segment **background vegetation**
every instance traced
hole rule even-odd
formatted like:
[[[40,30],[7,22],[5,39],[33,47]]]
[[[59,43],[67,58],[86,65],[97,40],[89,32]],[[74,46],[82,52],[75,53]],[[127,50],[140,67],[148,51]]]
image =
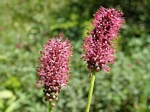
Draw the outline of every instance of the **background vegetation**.
[[[47,112],[47,105],[44,100],[42,89],[36,89],[35,84],[38,78],[36,75],[36,69],[40,53],[39,53],[46,41],[48,41],[50,37],[55,37],[58,33],[63,32],[65,36],[69,38],[74,47],[71,70],[71,79],[69,82],[69,88],[63,88],[60,94],[59,99],[53,112],[83,112],[85,109],[90,81],[85,63],[81,59],[80,61],[82,51],[81,47],[83,39],[86,34],[87,30],[90,26],[93,15],[100,6],[109,7],[115,7],[119,5],[121,10],[124,12],[124,16],[126,21],[120,34],[116,63],[110,67],[112,67],[111,72],[107,74],[102,71],[96,75],[96,79],[92,102],[91,108],[91,112],[150,112],[150,55],[149,51],[150,47],[150,18],[149,14],[150,10],[150,1],[148,0],[95,0],[1,0],[0,3],[0,112]]]

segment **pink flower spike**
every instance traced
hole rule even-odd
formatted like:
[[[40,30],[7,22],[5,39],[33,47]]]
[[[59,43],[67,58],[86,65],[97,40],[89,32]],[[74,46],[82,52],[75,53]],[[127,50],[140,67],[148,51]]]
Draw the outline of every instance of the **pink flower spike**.
[[[60,35],[55,38],[50,39],[46,44],[41,52],[41,57],[40,57],[37,71],[39,78],[38,83],[37,81],[37,86],[39,89],[40,85],[38,84],[44,84],[44,90],[45,100],[51,102],[56,101],[58,98],[58,94],[60,91],[62,86],[67,86],[67,83],[70,77],[69,72],[70,74],[69,63],[69,62],[71,58],[72,50],[72,46],[69,42],[67,38],[64,42],[62,41],[63,35],[60,34]]]
[[[118,10],[113,8],[107,9],[103,7],[100,7],[100,8],[96,13],[94,16],[94,20],[92,21],[93,29],[94,30],[89,30],[87,34],[89,34],[85,38],[83,42],[83,46],[82,47],[85,52],[85,53],[83,56],[83,60],[87,61],[88,68],[90,72],[97,72],[101,70],[102,69],[104,69],[105,72],[109,72],[110,68],[108,65],[109,64],[113,64],[116,57],[114,55],[116,51],[115,48],[115,44],[116,44],[113,40],[119,37],[118,36],[119,31],[123,24],[124,20],[122,16],[123,14],[122,12]]]

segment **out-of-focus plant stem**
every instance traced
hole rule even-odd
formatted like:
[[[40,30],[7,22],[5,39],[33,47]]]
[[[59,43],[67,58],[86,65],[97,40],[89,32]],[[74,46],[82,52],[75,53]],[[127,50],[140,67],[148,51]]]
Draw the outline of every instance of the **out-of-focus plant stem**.
[[[49,103],[49,111],[47,112],[52,112],[52,105],[50,101]]]

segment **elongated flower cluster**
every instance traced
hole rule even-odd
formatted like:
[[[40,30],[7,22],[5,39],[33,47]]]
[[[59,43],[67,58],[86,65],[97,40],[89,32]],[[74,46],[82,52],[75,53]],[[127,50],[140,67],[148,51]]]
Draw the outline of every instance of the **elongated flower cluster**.
[[[70,72],[69,67],[69,63],[72,52],[72,47],[67,38],[63,43],[62,40],[63,36],[61,35],[60,35],[54,39],[54,38],[49,40],[44,47],[44,49],[45,50],[41,51],[41,55],[39,63],[37,72],[39,77],[39,79],[37,83],[37,86],[39,86],[39,84],[44,84],[44,90],[45,100],[53,103],[54,101],[58,100],[58,94],[60,91],[62,86],[67,86],[67,83],[70,77],[69,72]]]
[[[105,7],[100,7],[100,8],[96,13],[94,16],[94,20],[92,21],[93,29],[94,30],[89,30],[88,34],[84,40],[83,45],[83,49],[85,52],[84,56],[83,54],[83,58],[86,62],[87,60],[88,69],[92,72],[97,72],[101,70],[102,69],[104,69],[105,72],[107,72],[111,69],[110,68],[107,64],[113,64],[116,57],[114,56],[115,52],[115,43],[112,41],[118,37],[118,33],[120,28],[122,27],[124,20],[122,17],[123,13],[120,11],[116,9],[111,8],[109,9],[103,8]]]

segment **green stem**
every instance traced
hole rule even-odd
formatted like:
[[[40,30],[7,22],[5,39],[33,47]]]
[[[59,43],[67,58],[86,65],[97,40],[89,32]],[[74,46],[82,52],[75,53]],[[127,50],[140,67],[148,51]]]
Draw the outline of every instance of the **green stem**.
[[[52,112],[52,105],[50,101],[49,104],[49,112]]]
[[[89,112],[90,108],[91,101],[92,99],[92,95],[94,86],[95,78],[95,73],[93,73],[92,76],[90,86],[88,97],[88,103],[87,101],[86,111],[84,112]]]

